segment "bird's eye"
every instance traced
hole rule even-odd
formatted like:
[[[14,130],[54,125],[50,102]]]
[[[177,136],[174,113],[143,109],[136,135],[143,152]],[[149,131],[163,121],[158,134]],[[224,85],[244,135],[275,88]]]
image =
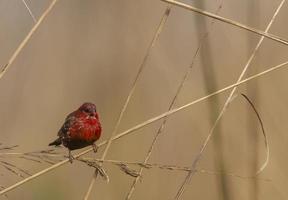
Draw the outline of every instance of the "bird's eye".
[[[90,111],[87,107],[86,109],[85,107],[84,112],[89,113]]]

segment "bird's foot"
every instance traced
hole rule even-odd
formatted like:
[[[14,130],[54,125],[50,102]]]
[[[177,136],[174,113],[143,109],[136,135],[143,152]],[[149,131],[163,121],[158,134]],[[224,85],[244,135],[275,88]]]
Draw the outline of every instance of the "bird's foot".
[[[72,165],[73,162],[73,159],[75,159],[71,153],[71,151],[69,151],[69,157],[68,155],[69,159],[69,161]]]
[[[94,153],[96,153],[97,152],[99,147],[94,143],[92,145]]]

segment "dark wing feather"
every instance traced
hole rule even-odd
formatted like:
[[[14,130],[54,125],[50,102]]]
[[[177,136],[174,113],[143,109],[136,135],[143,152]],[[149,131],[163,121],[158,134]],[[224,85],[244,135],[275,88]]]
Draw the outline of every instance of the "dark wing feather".
[[[68,136],[69,129],[73,124],[73,122],[74,124],[76,120],[75,120],[76,118],[74,114],[74,112],[70,114],[69,114],[66,118],[64,123],[58,132],[58,136],[61,138],[64,138]]]

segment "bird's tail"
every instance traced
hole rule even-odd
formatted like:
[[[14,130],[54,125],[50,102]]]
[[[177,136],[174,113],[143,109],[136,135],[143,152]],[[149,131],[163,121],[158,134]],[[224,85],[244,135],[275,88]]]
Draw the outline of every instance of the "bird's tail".
[[[62,144],[60,143],[62,143],[60,138],[57,138],[56,140],[49,144],[49,146],[54,146],[52,145],[58,146]]]

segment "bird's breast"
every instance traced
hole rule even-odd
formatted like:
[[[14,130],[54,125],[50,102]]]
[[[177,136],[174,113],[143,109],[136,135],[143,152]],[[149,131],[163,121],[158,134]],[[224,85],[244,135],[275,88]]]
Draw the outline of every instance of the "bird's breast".
[[[71,127],[70,133],[70,137],[71,139],[75,139],[84,140],[88,142],[93,142],[99,139],[101,135],[101,125],[97,118],[85,118],[81,120],[78,121],[80,122]]]

